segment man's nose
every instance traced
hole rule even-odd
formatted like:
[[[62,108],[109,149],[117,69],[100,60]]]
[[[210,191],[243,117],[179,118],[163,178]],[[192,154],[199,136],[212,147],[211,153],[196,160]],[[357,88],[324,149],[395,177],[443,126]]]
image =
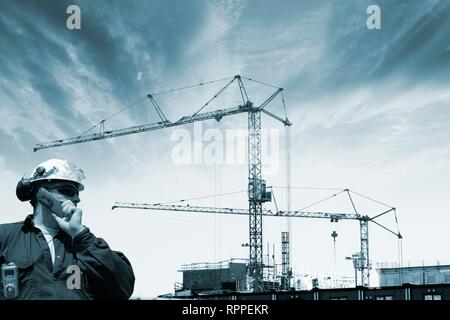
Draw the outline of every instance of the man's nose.
[[[80,202],[80,199],[78,194],[77,194],[73,196],[71,200],[74,204],[76,204]]]

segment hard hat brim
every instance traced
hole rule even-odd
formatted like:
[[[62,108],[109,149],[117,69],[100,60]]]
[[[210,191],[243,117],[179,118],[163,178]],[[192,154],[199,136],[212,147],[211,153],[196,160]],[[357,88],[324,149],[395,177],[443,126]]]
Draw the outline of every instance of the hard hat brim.
[[[78,191],[83,191],[84,189],[84,185],[79,182],[73,180],[61,178],[54,178],[50,179],[46,178],[38,178],[31,181],[32,185],[34,183],[41,182],[39,183],[46,182],[50,182],[48,183],[61,181],[70,182],[76,185]]]

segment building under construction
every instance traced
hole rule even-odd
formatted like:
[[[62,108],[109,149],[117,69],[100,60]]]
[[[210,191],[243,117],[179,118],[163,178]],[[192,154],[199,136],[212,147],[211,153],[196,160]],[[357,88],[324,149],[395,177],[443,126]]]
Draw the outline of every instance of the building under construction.
[[[187,265],[183,265],[179,271],[183,273],[183,280],[182,284],[175,288],[177,295],[189,295],[194,293],[203,292],[219,293],[228,292],[245,291],[247,287],[247,261],[238,259],[230,259],[232,260],[215,263],[196,263]]]
[[[382,267],[377,269],[379,277],[379,286],[374,287],[356,286],[354,281],[348,281],[339,288],[334,285],[330,287],[330,283],[319,277],[312,279],[312,288],[307,290],[295,285],[298,281],[293,281],[294,285],[287,290],[280,290],[282,276],[265,277],[264,290],[257,293],[248,291],[247,266],[247,261],[242,259],[233,259],[217,263],[200,263],[185,265],[178,271],[183,272],[183,282],[176,285],[174,294],[160,296],[160,298],[230,300],[252,300],[256,299],[269,300],[450,300],[450,265],[395,267]]]
[[[383,265],[377,269],[379,276],[379,282],[380,286],[397,286],[405,284],[425,285],[440,284],[446,283],[450,285],[450,265],[440,265],[406,266],[399,267],[393,266],[383,266]]]

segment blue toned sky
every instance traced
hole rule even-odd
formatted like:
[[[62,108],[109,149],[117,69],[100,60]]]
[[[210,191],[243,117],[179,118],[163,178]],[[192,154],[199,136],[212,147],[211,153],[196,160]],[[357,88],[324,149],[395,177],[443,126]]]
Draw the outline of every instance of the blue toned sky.
[[[248,253],[240,244],[248,242],[247,218],[122,210],[110,211],[114,201],[162,202],[246,189],[247,165],[175,164],[172,157],[174,129],[169,129],[33,152],[36,143],[80,135],[100,121],[135,102],[141,101],[105,122],[106,129],[115,129],[159,120],[150,104],[140,100],[148,94],[239,74],[284,88],[289,118],[292,122],[292,186],[349,188],[396,207],[403,240],[403,260],[417,263],[449,260],[447,235],[450,224],[450,92],[450,3],[445,0],[362,1],[358,0],[298,1],[27,1],[2,1],[0,13],[0,200],[1,222],[22,220],[32,207],[15,199],[15,186],[20,177],[48,158],[68,159],[85,169],[87,179],[80,206],[84,209],[84,223],[116,249],[125,252],[133,264],[137,278],[135,296],[149,297],[173,291],[173,282],[181,280],[178,268],[184,263],[225,260],[234,257],[246,257]],[[344,221],[335,226],[327,221],[292,221],[292,264],[296,272],[322,271],[353,275],[352,265],[343,258],[358,250],[358,225]],[[160,106],[171,121],[192,113],[227,82],[219,82],[203,88],[156,96]],[[376,226],[371,226],[370,247],[373,264],[398,259],[396,238]],[[275,218],[264,221],[264,243],[276,244],[276,258],[280,261],[280,235],[285,222]],[[294,189],[292,207],[299,209],[331,193]],[[190,204],[246,207],[245,193],[220,197]],[[203,129],[229,130],[246,127],[245,114],[214,123],[205,123]],[[66,7],[75,3],[81,8],[81,30],[67,30]],[[366,9],[372,3],[381,7],[381,30],[368,30]],[[250,99],[259,102],[274,91],[270,87],[248,83]],[[283,185],[284,164],[264,176],[271,185]],[[264,117],[262,127],[279,131],[280,160],[282,157],[284,127]],[[234,106],[240,100],[232,93],[207,108]],[[370,214],[383,211],[358,198],[358,208]],[[282,116],[284,112],[278,98],[267,109]],[[330,233],[338,230],[335,267]],[[320,210],[347,209],[348,203],[335,202]],[[381,221],[391,228],[396,228],[391,215]],[[274,192],[282,199],[283,189]],[[186,126],[191,134],[194,126]]]

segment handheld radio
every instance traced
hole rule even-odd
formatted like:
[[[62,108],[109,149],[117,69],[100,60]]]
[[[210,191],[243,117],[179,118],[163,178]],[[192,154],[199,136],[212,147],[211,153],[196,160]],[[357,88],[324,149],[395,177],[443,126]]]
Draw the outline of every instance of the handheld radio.
[[[61,204],[50,192],[41,187],[38,191],[36,195],[37,199],[42,203],[48,207],[57,215],[62,218],[66,217]]]
[[[17,266],[13,263],[9,263],[7,264],[3,264],[2,267],[2,280],[4,297],[7,299],[13,299],[19,296],[19,289],[18,270]]]

